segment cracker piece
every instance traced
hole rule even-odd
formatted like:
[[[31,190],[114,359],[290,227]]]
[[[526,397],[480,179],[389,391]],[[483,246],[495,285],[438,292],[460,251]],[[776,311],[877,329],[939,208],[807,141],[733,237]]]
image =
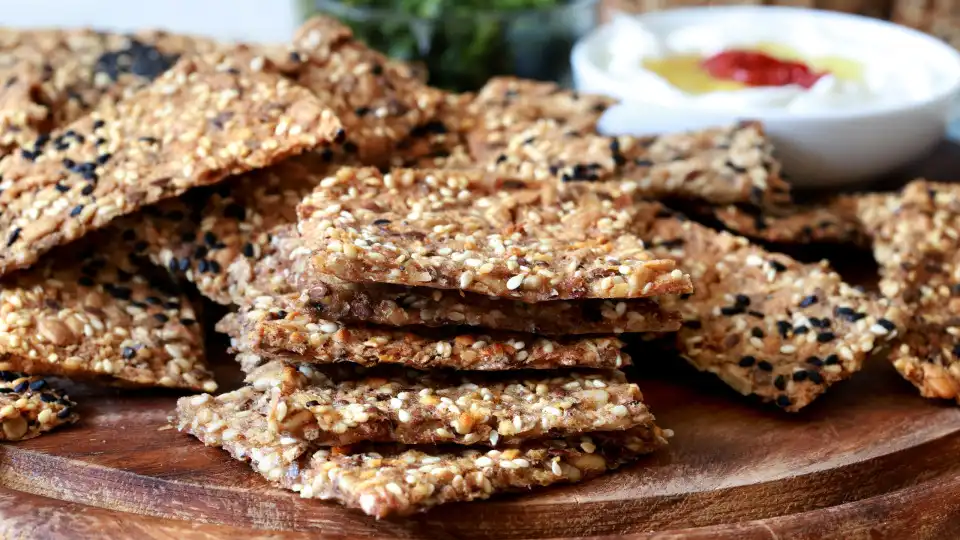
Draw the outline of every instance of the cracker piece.
[[[339,117],[347,133],[344,149],[354,153],[362,163],[377,166],[389,166],[392,149],[416,131],[430,125],[444,104],[447,93],[427,86],[408,65],[388,58],[356,40],[349,28],[333,18],[318,16],[306,21],[295,34],[286,69],[292,78],[315,93],[319,99]]]
[[[765,212],[761,210],[734,205],[713,209],[714,216],[728,229],[740,235],[767,242],[785,244],[829,243],[869,245],[868,235],[857,215],[857,206],[859,197],[854,195],[842,195],[830,199],[820,204],[794,206],[788,207],[778,212]]]
[[[301,497],[335,501],[379,518],[408,515],[427,510],[439,504],[485,499],[500,493],[582,481],[595,477],[664,446],[670,432],[656,427],[651,416],[646,424],[624,431],[583,435],[562,439],[528,442],[519,446],[501,449],[479,449],[450,446],[361,445],[316,449],[293,437],[275,435],[269,428],[266,415],[258,409],[264,394],[250,386],[215,397],[206,394],[181,398],[177,405],[178,430],[197,436],[205,445],[221,447],[238,460],[249,461],[254,469],[276,485],[300,493]]]
[[[650,418],[639,388],[618,371],[467,373],[445,370],[422,372],[398,366],[382,366],[370,369],[344,364],[323,370],[320,377],[304,375],[295,365],[279,361],[266,364],[247,377],[256,387],[274,387],[268,420],[275,431],[323,446],[341,446],[365,441],[416,444],[452,443],[497,446],[519,443],[523,440],[548,438],[590,432],[617,431],[648,423]]]
[[[369,281],[465,291],[531,302],[591,298],[635,298],[690,291],[689,278],[671,260],[652,258],[639,238],[627,231],[635,224],[649,217],[651,205],[623,205],[590,193],[558,195],[551,185],[490,178],[480,172],[397,169],[385,175],[374,169],[343,168],[301,203],[299,228],[306,247],[315,250],[313,265],[319,270],[352,282]]]
[[[277,279],[280,283],[259,288],[275,290],[285,284],[301,294],[293,301],[294,309],[343,323],[367,323],[389,326],[421,326],[436,327],[457,325],[555,336],[633,332],[671,332],[679,329],[681,321],[678,313],[662,310],[655,301],[649,299],[556,301],[531,304],[525,302],[447,290],[374,283],[357,284],[344,281],[330,275],[316,272],[310,263],[310,251],[303,248],[294,226],[273,229],[271,236],[273,241],[268,250],[278,255],[256,267],[264,279]],[[279,276],[269,276],[271,271],[280,270]]]
[[[568,132],[552,121],[541,121],[512,135],[502,152],[484,157],[475,156],[487,170],[514,177],[548,179],[566,183],[584,182],[611,185],[644,199],[678,198],[702,200],[714,204],[747,203],[763,207],[776,207],[790,202],[789,186],[780,176],[780,164],[772,155],[773,149],[760,124],[751,122],[693,132],[638,138],[626,136],[614,137]]]
[[[131,35],[100,32],[87,29],[61,30],[31,30],[1,29],[0,34],[0,80],[5,81],[0,90],[0,148],[8,152],[13,146],[30,144],[41,134],[78,119],[106,101],[114,102],[145,86],[173,65],[180,55],[215,51],[221,47],[212,40],[158,31],[146,31]]]
[[[178,199],[171,199],[120,221],[119,226],[135,234],[135,242],[145,242],[145,250],[151,261],[195,284],[201,294],[221,304],[242,303],[250,285],[257,277],[254,266],[272,250],[271,239],[275,228],[286,225],[293,227],[296,221],[296,205],[337,166],[330,164],[319,153],[308,153],[271,166],[238,176],[218,185],[193,190]]]
[[[802,264],[785,255],[768,252],[742,238],[672,217],[663,217],[655,223],[648,236],[651,250],[661,256],[673,257],[690,274],[695,286],[695,293],[687,299],[662,300],[664,307],[679,309],[686,322],[676,336],[676,346],[680,353],[698,369],[714,373],[743,395],[754,394],[791,412],[801,409],[834,383],[858,371],[869,354],[897,336],[904,327],[905,315],[900,308],[883,299],[877,299],[845,283],[826,263]]]
[[[0,255],[0,274],[32,264],[45,251],[79,237],[141,207],[179,194],[190,188],[219,181],[228,176],[263,167],[344,133],[336,118],[308,91],[279,76],[263,70],[263,58],[236,55],[185,59],[158,78],[151,86],[116,104],[99,109],[42,140],[32,149],[25,148],[0,160],[0,201],[6,209],[0,217],[0,238],[5,245]]]
[[[881,268],[880,290],[887,297],[904,303],[911,316],[898,346],[892,350],[889,358],[900,373],[918,388],[924,397],[960,400],[960,318],[957,314],[960,307],[960,186],[919,180],[907,185],[901,194],[861,200],[860,217],[874,234],[873,252]]]
[[[630,357],[621,351],[623,344],[619,339],[604,336],[547,338],[529,334],[499,331],[473,332],[458,327],[402,329],[361,325],[345,325],[320,318],[311,310],[301,311],[295,306],[299,293],[287,296],[264,296],[256,298],[251,305],[242,307],[238,313],[228,315],[216,328],[234,338],[237,350],[268,356],[296,356],[302,361],[323,364],[348,362],[369,366],[380,364],[399,364],[419,369],[448,368],[490,371],[521,369],[549,369],[561,367],[614,368],[630,364]]]
[[[498,154],[508,143],[512,135],[529,127],[540,120],[548,120],[562,127],[564,131],[582,134],[596,134],[598,121],[605,111],[616,103],[615,99],[597,95],[584,94],[564,89],[554,83],[522,79],[506,76],[491,78],[479,92],[468,108],[469,113],[476,118],[476,126],[468,136],[470,152],[478,160],[485,161]]]
[[[131,253],[123,250],[115,242],[99,233],[87,240],[60,248],[42,259],[36,266],[4,277],[0,291],[0,369],[40,375],[59,375],[81,378],[109,378],[123,385],[172,387],[211,391],[217,387],[205,361],[201,329],[189,300],[161,276],[151,277],[131,261]]]
[[[12,371],[0,371],[0,441],[15,441],[34,438],[59,426],[76,422],[79,417],[74,410],[76,404],[64,393],[42,378]]]

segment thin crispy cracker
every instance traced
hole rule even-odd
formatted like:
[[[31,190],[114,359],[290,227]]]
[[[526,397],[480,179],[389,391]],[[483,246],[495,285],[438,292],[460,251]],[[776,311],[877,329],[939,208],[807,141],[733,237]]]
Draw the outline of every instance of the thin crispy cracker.
[[[201,329],[189,300],[161,275],[153,278],[131,261],[131,253],[120,248],[116,242],[100,233],[88,239],[55,250],[33,267],[4,277],[0,291],[0,369],[26,372],[31,374],[94,378],[106,377],[124,385],[172,387],[211,391],[217,387],[205,360]]]
[[[614,368],[630,364],[629,356],[621,352],[622,342],[614,337],[562,337],[553,339],[528,334],[498,331],[469,331],[459,327],[403,329],[362,325],[344,325],[318,317],[312,310],[298,311],[296,301],[299,294],[288,295],[261,296],[235,314],[228,315],[217,326],[218,331],[231,335],[238,351],[268,356],[295,356],[301,361],[323,364],[348,362],[369,366],[381,364],[399,364],[420,369],[447,368],[490,371],[518,369],[548,369],[561,367]],[[258,361],[251,358],[249,366]]]
[[[269,428],[266,416],[260,409],[264,395],[250,386],[216,397],[204,395],[181,398],[177,406],[178,430],[197,436],[205,445],[222,447],[238,460],[250,461],[253,468],[271,482],[299,493],[302,497],[335,501],[377,517],[400,516],[421,512],[440,504],[485,499],[499,493],[587,480],[666,445],[667,433],[656,426],[651,415],[648,423],[627,431],[584,435],[564,439],[530,442],[517,447],[492,450],[442,446],[360,445],[327,449],[316,449],[293,437],[277,437]]]
[[[596,182],[611,185],[644,199],[681,198],[706,201],[712,204],[747,203],[764,207],[780,206],[790,201],[789,186],[780,176],[780,164],[772,155],[772,146],[759,123],[742,123],[728,127],[642,138],[624,136],[610,137],[567,130],[553,121],[543,120],[512,134],[500,152],[476,157],[487,170],[513,177],[547,179],[565,183]]]
[[[894,348],[889,357],[898,371],[926,397],[960,400],[960,318],[957,313],[960,306],[960,186],[917,180],[906,186],[901,194],[867,198],[860,202],[860,217],[873,233],[873,252],[881,268],[880,290],[887,297],[904,303],[911,316],[898,346]]]
[[[79,418],[74,409],[76,405],[67,395],[42,378],[12,371],[0,371],[0,441],[15,441],[33,438],[65,424],[75,423]]]
[[[773,243],[788,244],[828,243],[868,245],[870,236],[857,216],[859,195],[840,195],[818,204],[791,206],[778,211],[766,212],[762,210],[734,205],[713,209],[712,213],[726,228],[742,236]]]
[[[267,250],[276,255],[260,263],[254,272],[263,280],[278,281],[276,285],[268,284],[258,290],[277,290],[277,286],[290,285],[290,292],[301,292],[295,303],[297,311],[312,312],[318,316],[344,323],[367,323],[390,326],[477,326],[489,329],[549,335],[607,334],[629,332],[670,332],[679,329],[681,321],[678,313],[660,309],[655,301],[651,299],[554,301],[531,304],[525,302],[447,290],[374,283],[355,284],[315,271],[310,263],[310,251],[303,248],[293,226],[271,229],[272,244]]]
[[[652,258],[639,238],[628,232],[637,222],[648,218],[647,205],[623,205],[591,193],[558,195],[551,185],[494,179],[477,172],[397,169],[385,175],[374,169],[343,169],[327,180],[299,205],[299,229],[305,246],[316,251],[312,262],[318,270],[355,283],[367,281],[466,291],[531,302],[582,298],[635,298],[690,291],[690,281],[671,260]]]
[[[789,411],[796,411],[808,404],[832,384],[857,372],[869,354],[897,336],[904,327],[905,318],[902,310],[883,299],[877,299],[846,284],[825,264],[802,264],[785,255],[768,252],[740,237],[710,229],[686,220],[665,216],[655,223],[647,236],[651,250],[661,256],[673,257],[691,275],[696,291],[688,298],[663,299],[664,306],[679,309],[686,320],[675,341],[678,352],[699,369],[714,373],[743,395],[754,394]]]
[[[246,378],[257,388],[273,388],[268,420],[275,431],[323,446],[342,446],[364,441],[415,444],[449,443],[491,446],[516,444],[523,440],[559,437],[588,432],[618,431],[649,423],[650,417],[639,388],[618,371],[595,371],[468,373],[445,370],[422,372],[398,366],[383,366],[370,369],[344,364],[315,373],[316,366],[299,366],[279,361],[266,364]]]
[[[9,150],[14,146],[30,144],[41,134],[74,121],[107,101],[114,102],[142,88],[171,67],[181,55],[211,52],[224,47],[209,39],[157,31],[144,31],[129,35],[94,31],[89,29],[28,29],[0,29],[0,80],[5,82],[0,89],[0,147]]]
[[[0,201],[6,208],[0,219],[0,238],[6,248],[0,254],[0,273],[29,265],[49,249],[77,238],[143,206],[174,196],[196,186],[217,182],[230,175],[265,166],[342,134],[339,122],[310,92],[263,68],[264,60],[257,57],[216,55],[183,60],[143,90],[120,102],[102,107],[43,140],[0,161]]]
[[[259,277],[254,269],[258,261],[269,256],[272,249],[273,229],[285,225],[293,227],[296,221],[296,206],[304,196],[310,193],[336,166],[327,162],[320,153],[308,153],[282,162],[267,168],[240,175],[218,185],[192,190],[181,198],[169,200],[122,220],[119,225],[135,236],[133,243],[142,242],[146,244],[143,250],[153,262],[195,284],[201,294],[221,304],[242,303],[252,282]]]
[[[333,18],[317,16],[304,23],[294,37],[286,71],[297,82],[310,90],[340,118],[348,135],[343,147],[353,153],[362,163],[379,166],[389,165],[394,148],[420,129],[429,127],[444,105],[447,93],[425,85],[411,68],[401,62],[392,60],[356,40],[349,28]]]

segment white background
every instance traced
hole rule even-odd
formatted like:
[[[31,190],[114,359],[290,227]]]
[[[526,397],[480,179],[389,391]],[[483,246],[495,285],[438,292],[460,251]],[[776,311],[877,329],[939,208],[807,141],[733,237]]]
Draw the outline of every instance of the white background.
[[[298,23],[298,14],[292,0],[0,0],[0,26],[11,27],[92,27],[103,30],[126,31],[149,28],[156,28],[185,33],[204,35],[224,40],[237,40],[276,43],[288,41]]]

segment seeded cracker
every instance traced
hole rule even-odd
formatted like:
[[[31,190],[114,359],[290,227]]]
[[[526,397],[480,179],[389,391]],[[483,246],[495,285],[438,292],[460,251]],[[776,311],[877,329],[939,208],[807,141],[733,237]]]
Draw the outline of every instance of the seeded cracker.
[[[344,364],[323,370],[320,376],[307,376],[290,364],[275,362],[263,366],[247,378],[257,387],[272,386],[274,390],[268,420],[276,431],[323,446],[341,446],[365,441],[416,444],[452,443],[489,445],[512,444],[520,441],[598,431],[616,431],[647,423],[650,417],[637,386],[627,382],[622,372],[543,372],[467,373],[444,370],[424,372],[397,366],[383,366],[370,369]]]
[[[315,93],[322,103],[329,108],[340,118],[347,133],[344,149],[354,154],[365,164],[381,166],[389,165],[393,148],[417,130],[430,124],[444,104],[446,92],[426,86],[408,65],[393,61],[356,40],[349,28],[334,19],[320,16],[309,19],[296,33],[285,70],[297,82]]]
[[[960,301],[960,186],[922,181],[915,181],[904,188],[902,194],[863,200],[861,206],[860,216],[874,234],[874,254],[881,267],[881,292],[889,298],[905,302],[912,315],[898,347],[891,352],[890,359],[901,374],[920,389],[921,395],[931,398],[960,399],[960,319],[957,315]]]
[[[88,239],[57,249],[33,267],[4,277],[0,296],[0,370],[15,370],[33,374],[93,378],[109,377],[124,385],[173,387],[212,391],[216,385],[204,359],[201,331],[189,301],[161,278],[147,278],[130,260],[130,253],[122,250],[109,239],[98,234]]]
[[[563,127],[564,131],[585,134],[596,134],[599,119],[607,109],[616,103],[614,99],[602,96],[583,94],[563,89],[554,83],[520,79],[513,77],[493,77],[480,91],[467,109],[477,122],[469,137],[470,152],[477,160],[486,161],[497,155],[508,142],[511,135],[529,127],[539,120],[547,119]]]
[[[869,245],[868,234],[857,216],[857,212],[859,196],[841,195],[819,204],[788,207],[782,211],[770,213],[732,205],[714,210],[714,215],[724,226],[737,234],[772,243],[793,244],[822,243],[831,243]]]
[[[592,298],[630,298],[689,292],[690,281],[671,260],[654,258],[645,250],[641,240],[627,231],[637,222],[648,218],[648,205],[622,205],[588,192],[558,196],[551,185],[500,180],[474,172],[399,169],[385,175],[374,169],[342,169],[323,184],[300,204],[299,227],[305,246],[315,250],[314,267],[351,282],[369,281],[465,291],[533,302],[549,300]]]
[[[349,362],[369,366],[380,364],[398,364],[419,369],[447,368],[490,371],[521,369],[548,369],[561,367],[614,368],[630,364],[630,357],[621,351],[623,342],[613,337],[564,337],[553,339],[526,334],[498,331],[473,333],[458,327],[435,329],[420,328],[410,331],[387,327],[339,324],[319,317],[310,311],[297,311],[296,293],[292,296],[260,296],[251,305],[242,307],[238,313],[228,315],[217,326],[217,330],[232,336],[237,352],[254,354],[245,368],[255,364],[260,356],[288,357],[294,355],[301,361],[322,364]]]
[[[335,501],[379,518],[409,515],[445,503],[486,499],[499,493],[587,480],[664,446],[670,431],[657,428],[651,415],[645,424],[626,431],[584,435],[564,439],[530,442],[514,448],[485,450],[444,446],[361,445],[317,450],[292,437],[278,437],[270,431],[265,414],[259,410],[264,396],[250,386],[216,397],[204,395],[181,398],[178,403],[178,430],[197,436],[205,445],[222,447],[237,459],[251,462],[254,469],[273,483],[299,493],[301,497]]]
[[[0,371],[0,441],[17,441],[36,437],[61,425],[75,423],[79,417],[74,411],[75,404],[61,391],[53,387],[45,380],[41,378],[11,371]]]
[[[290,296],[293,310],[313,314],[343,323],[368,323],[390,326],[478,326],[489,329],[552,335],[604,334],[628,332],[670,332],[679,329],[681,320],[676,312],[661,310],[655,301],[646,299],[616,301],[604,300],[556,301],[533,304],[456,291],[373,283],[355,284],[315,271],[310,263],[310,251],[303,248],[294,226],[282,226],[270,230],[271,245],[263,250],[271,254],[260,261],[254,271],[259,285],[255,291],[300,292],[299,296]]]
[[[286,160],[270,167],[244,174],[217,185],[193,190],[181,198],[169,200],[123,220],[121,226],[135,234],[137,242],[145,242],[147,253],[152,261],[195,284],[203,295],[221,304],[241,303],[249,285],[256,278],[254,265],[272,250],[271,239],[273,229],[281,225],[293,226],[296,221],[296,206],[335,166],[326,164],[318,154],[311,153]]]
[[[173,65],[180,55],[214,51],[223,47],[207,39],[155,31],[140,32],[134,35],[104,33],[86,29],[66,30],[28,30],[0,29],[0,115],[0,147],[7,151],[16,144],[31,144],[39,135],[78,119],[106,101],[114,102],[145,86]]]
[[[0,203],[6,207],[0,219],[0,236],[6,247],[0,254],[0,273],[27,266],[52,247],[74,240],[118,217],[196,186],[220,181],[224,177],[267,165],[342,134],[338,121],[306,90],[262,69],[264,60],[240,55],[224,58],[185,59],[156,80],[151,86],[116,104],[103,107],[34,145],[0,161]]]
[[[656,221],[649,234],[651,249],[659,255],[673,257],[690,274],[696,289],[691,297],[677,301],[675,306],[664,299],[664,307],[680,309],[686,322],[675,338],[679,352],[699,369],[714,373],[743,395],[754,394],[789,411],[798,411],[832,384],[858,371],[867,356],[884,343],[896,337],[904,326],[904,313],[885,300],[878,300],[844,283],[826,264],[802,264],[784,255],[770,253],[740,237],[717,232],[689,221],[666,217]]]
[[[609,137],[566,130],[555,122],[544,120],[513,134],[502,152],[477,159],[488,170],[514,177],[556,180],[562,182],[604,182],[644,199],[679,198],[703,200],[715,204],[745,203],[765,207],[774,207],[790,202],[789,185],[780,177],[780,164],[772,155],[773,148],[759,123],[742,123],[730,127],[642,138],[625,136]]]

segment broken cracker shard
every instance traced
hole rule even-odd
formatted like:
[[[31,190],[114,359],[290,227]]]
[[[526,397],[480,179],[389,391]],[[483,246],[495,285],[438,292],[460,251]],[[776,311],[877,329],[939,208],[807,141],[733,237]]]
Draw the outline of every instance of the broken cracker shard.
[[[891,350],[889,359],[901,375],[917,387],[923,397],[960,400],[960,328],[956,315],[960,300],[960,287],[957,280],[960,263],[960,190],[957,186],[920,180],[908,184],[900,194],[865,195],[859,202],[859,217],[873,234],[873,251],[881,271],[880,291],[887,297],[902,302],[910,317],[906,331],[901,335],[900,343]],[[889,330],[885,324],[874,328],[879,333]]]
[[[0,160],[0,201],[6,208],[0,219],[0,236],[7,242],[0,254],[0,274],[28,266],[53,247],[76,239],[146,205],[181,194],[191,188],[220,181],[225,177],[265,166],[343,135],[339,121],[310,91],[267,69],[251,55],[237,53],[185,58],[143,90],[113,104],[108,103],[50,135],[51,139],[62,140],[62,144],[45,144],[36,152],[18,152]]]
[[[3,370],[0,374],[0,441],[17,441],[33,438],[65,424],[75,423],[79,418],[74,409],[76,405],[65,393],[54,387],[43,378],[13,371]]]
[[[425,511],[440,504],[485,499],[496,494],[564,483],[585,481],[666,445],[667,432],[657,427],[651,415],[644,423],[628,430],[599,433],[587,433],[564,438],[553,438],[489,450],[457,446],[362,444],[346,447],[319,448],[297,438],[280,436],[270,429],[266,411],[270,401],[265,393],[248,386],[218,397],[204,395],[180,398],[177,408],[178,430],[197,436],[205,445],[222,447],[237,459],[250,462],[254,470],[276,485],[299,493],[301,497],[335,501],[377,517],[402,516]]]
[[[690,279],[669,259],[658,259],[648,252],[640,239],[628,231],[647,206],[617,207],[613,201],[586,192],[553,194],[550,185],[537,182],[495,181],[480,172],[396,169],[385,175],[373,168],[342,168],[301,203],[299,229],[305,246],[316,251],[313,262],[317,269],[354,283],[366,281],[459,290],[532,302],[592,298],[635,298],[691,292]],[[474,275],[460,290],[461,278],[468,271]]]

